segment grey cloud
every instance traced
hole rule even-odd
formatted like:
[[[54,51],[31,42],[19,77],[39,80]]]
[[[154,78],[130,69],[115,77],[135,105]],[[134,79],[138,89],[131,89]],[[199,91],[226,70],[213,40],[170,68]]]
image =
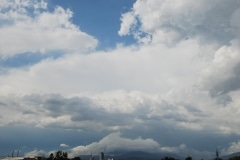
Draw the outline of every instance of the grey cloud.
[[[35,126],[49,127],[60,128],[79,129],[108,130],[112,127],[118,127],[115,129],[121,129],[121,127],[131,126],[133,120],[135,116],[133,114],[123,113],[110,113],[101,106],[95,103],[90,99],[86,97],[78,97],[66,98],[60,95],[56,94],[51,94],[41,95],[36,94],[32,95],[27,95],[23,97],[18,97],[17,101],[21,102],[15,106],[8,108],[11,111],[12,107],[17,108],[16,117],[16,123],[26,123],[31,122]],[[4,103],[9,104],[16,102],[9,100],[9,102],[5,99]],[[68,124],[63,123],[63,121],[69,121]],[[32,117],[30,122],[26,119]],[[6,117],[6,112],[1,113]],[[11,120],[10,114],[7,117]]]
[[[225,106],[233,101],[231,96],[230,96],[227,94],[222,94],[224,95],[220,95],[216,97],[216,102],[221,105]]]
[[[210,90],[210,92],[211,96],[216,97],[214,96],[219,96],[230,92],[233,91],[239,90],[240,86],[239,82],[240,80],[240,76],[236,73],[232,72],[233,76],[229,77],[226,79],[222,79],[222,80],[220,79],[214,83],[213,81],[212,85],[213,85]],[[223,75],[222,75],[223,77],[225,76]],[[239,67],[240,69],[240,64]]]
[[[168,119],[169,120],[173,120],[175,122],[189,122],[190,121],[187,116],[177,113],[173,112],[172,113],[168,113],[163,116],[163,118],[167,120]]]
[[[201,109],[200,110],[196,104],[196,106],[193,104],[189,104],[179,103],[179,105],[183,105],[186,110],[191,114],[197,117],[206,117],[209,115],[203,111]]]
[[[239,47],[240,41],[236,39],[232,41],[231,40],[231,44],[227,46],[223,46],[216,51],[215,56],[212,62],[207,68],[203,70],[202,75],[200,82],[200,86],[204,89],[209,91],[210,95],[213,97],[215,97],[230,93],[230,92],[239,90],[240,86],[240,82],[239,84],[240,78],[240,74]],[[231,99],[225,96],[225,99],[223,103],[227,104],[227,103],[231,101]]]
[[[26,115],[24,114],[38,114],[35,112],[26,110],[25,112],[23,109],[22,114]]]
[[[0,107],[3,107],[7,105],[6,103],[2,102],[0,102]]]
[[[95,132],[99,132],[124,131],[131,130],[137,126],[142,126],[142,129],[159,128],[166,126],[170,128],[175,128],[178,130],[186,130],[184,131],[195,130],[202,131],[207,130],[212,127],[216,129],[216,132],[221,130],[222,125],[214,125],[221,122],[217,117],[210,118],[213,111],[209,112],[210,108],[201,109],[202,105],[191,101],[183,103],[182,101],[177,101],[178,97],[171,98],[165,101],[162,97],[154,98],[150,96],[141,95],[131,97],[127,97],[127,100],[123,99],[112,99],[111,104],[119,107],[119,110],[108,110],[108,106],[106,106],[95,99],[90,97],[73,97],[67,98],[57,94],[45,94],[41,95],[35,94],[22,97],[9,98],[2,101],[11,107],[4,107],[0,114],[3,118],[2,125],[17,124],[15,125],[26,124],[37,127],[48,128],[70,129],[83,131],[84,130]],[[122,106],[126,107],[127,106],[131,108],[128,112],[125,109],[121,110]],[[15,101],[20,102],[15,106],[9,105],[15,103]],[[229,128],[229,132],[231,133],[231,128],[235,132],[234,126]],[[209,123],[210,120],[213,124]],[[217,121],[213,119],[217,118]]]
[[[134,110],[128,113],[124,112],[106,110],[105,106],[90,98],[86,97],[73,97],[68,98],[55,94],[51,94],[39,95],[35,94],[16,98],[12,98],[19,101],[18,110],[19,113],[15,117],[23,120],[12,125],[19,126],[27,125],[29,121],[34,120],[27,131],[38,124],[42,124],[41,128],[37,128],[28,133],[39,132],[39,133],[35,135],[49,136],[47,132],[50,130],[50,135],[58,136],[50,141],[51,136],[43,141],[48,145],[47,141],[52,142],[58,146],[63,142],[61,137],[66,137],[64,143],[68,144],[71,146],[78,146],[84,142],[85,146],[76,147],[74,153],[80,153],[80,150],[84,152],[92,150],[96,150],[113,151],[110,149],[122,149],[120,148],[132,149],[131,146],[127,147],[121,146],[122,142],[110,144],[111,141],[122,140],[131,143],[133,138],[133,143],[132,147],[136,145],[135,141],[136,137],[142,136],[139,139],[141,143],[148,142],[154,142],[154,144],[160,144],[164,146],[168,149],[176,151],[179,148],[174,146],[179,146],[184,143],[191,148],[196,148],[198,147],[204,150],[204,148],[212,149],[219,143],[223,144],[223,141],[217,143],[218,137],[217,138],[214,124],[204,128],[204,122],[212,119],[209,115],[202,114],[202,110],[193,104],[189,103],[181,103],[177,101],[178,97],[173,97],[172,101],[161,98],[152,100],[150,96],[137,97],[141,100],[144,99],[141,104],[133,100],[133,104]],[[185,127],[179,126],[181,122],[203,126],[202,130],[196,130]],[[114,131],[121,131],[125,139],[118,134],[115,134],[109,137],[101,138]],[[202,138],[208,138],[211,137],[211,145],[202,142]],[[51,112],[55,112],[56,106],[60,107],[57,111],[60,116],[56,116]],[[10,98],[3,100],[3,103],[10,104]],[[121,101],[117,101],[115,98],[114,103],[119,104],[124,103]],[[93,139],[100,142],[98,143],[91,143]],[[151,140],[144,141],[150,137],[153,139]],[[23,134],[24,127],[23,130],[17,133]],[[133,98],[135,97],[129,98],[128,96],[128,102]],[[75,142],[76,136],[79,140]],[[30,146],[34,144],[26,143]],[[106,146],[111,146],[111,148],[106,148]],[[6,113],[5,111],[0,113],[2,114]],[[37,142],[37,139],[31,143]],[[195,143],[201,142],[201,145]],[[150,147],[152,143],[148,143]],[[224,143],[227,141],[225,138]],[[145,107],[142,113],[141,111]],[[34,111],[39,110],[40,112]],[[23,135],[20,136],[25,138]]]
[[[85,97],[79,97],[65,98],[62,96],[58,94],[52,94],[40,95],[34,94],[36,95],[25,96],[24,99],[28,103],[33,105],[37,108],[44,110],[49,116],[53,116],[55,117],[59,116],[63,114],[72,114],[84,112],[83,114],[87,114],[93,110],[94,104],[91,101],[91,100]]]
[[[161,100],[157,102],[159,100],[152,100],[143,96],[142,98],[138,97],[141,101],[141,103],[137,102],[135,98],[128,97],[128,103],[132,101],[131,107],[135,109],[130,112],[107,111],[103,104],[98,104],[98,102],[86,97],[78,97],[66,98],[57,94],[49,94],[41,95],[36,94],[32,95],[27,95],[22,97],[14,98],[20,103],[16,105],[15,101],[4,101],[7,105],[17,109],[17,111],[13,112],[15,121],[9,116],[5,116],[8,111],[1,113],[7,118],[5,123],[29,123],[34,126],[76,129],[80,129],[105,130],[122,130],[129,129],[138,124],[145,125],[149,122],[153,122],[154,119],[162,123],[169,120],[173,122],[180,122],[180,121],[197,123],[197,120],[202,117],[199,110],[189,109],[189,106],[185,107],[188,113],[182,113],[178,112],[181,107],[177,104],[171,104],[167,101]],[[124,102],[120,101],[115,102],[118,105]],[[10,110],[13,108],[5,108],[5,110]],[[11,106],[11,104],[15,103],[16,106]]]

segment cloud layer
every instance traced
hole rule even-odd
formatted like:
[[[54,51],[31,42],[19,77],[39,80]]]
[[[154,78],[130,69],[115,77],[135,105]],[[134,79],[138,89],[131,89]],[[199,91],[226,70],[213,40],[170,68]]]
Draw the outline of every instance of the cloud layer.
[[[0,4],[0,34],[5,38],[0,40],[0,50],[1,58],[10,59],[16,55],[25,53],[34,54],[54,54],[58,52],[64,53],[57,58],[44,58],[34,64],[19,68],[3,68],[4,72],[0,74],[0,113],[1,127],[14,126],[28,126],[34,130],[54,128],[66,131],[75,131],[88,140],[85,144],[72,145],[69,141],[58,141],[58,147],[69,147],[72,156],[102,151],[109,152],[122,149],[131,150],[168,151],[180,154],[190,152],[199,157],[203,153],[206,157],[212,155],[216,148],[221,145],[222,153],[230,153],[239,148],[238,142],[240,133],[239,126],[239,93],[240,43],[239,30],[240,2],[236,0],[226,0],[212,1],[200,0],[196,2],[189,0],[177,1],[153,0],[149,1],[137,0],[133,5],[132,9],[122,14],[120,28],[118,32],[119,36],[133,36],[137,43],[130,46],[118,45],[110,50],[100,51],[94,50],[98,44],[98,40],[80,30],[81,26],[78,26],[71,21],[74,12],[59,6],[49,9],[46,1],[16,0],[2,0]],[[49,150],[39,149],[32,149],[31,154],[47,154]],[[202,141],[206,138],[210,139],[211,143]]]

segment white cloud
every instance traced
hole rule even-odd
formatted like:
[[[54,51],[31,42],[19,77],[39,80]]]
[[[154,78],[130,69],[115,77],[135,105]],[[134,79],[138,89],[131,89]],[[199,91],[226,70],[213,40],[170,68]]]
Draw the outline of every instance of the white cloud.
[[[163,1],[155,0],[149,1],[139,0],[135,2],[135,3],[131,11],[127,12],[130,14],[124,13],[122,17],[122,23],[121,27],[119,31],[121,33],[130,34],[134,35],[137,30],[147,33],[151,35],[153,43],[159,43],[174,44],[180,40],[184,40],[186,38],[192,38],[197,37],[204,43],[208,42],[213,40],[222,43],[227,42],[233,38],[236,34],[238,26],[238,20],[233,17],[237,17],[239,8],[239,1],[235,0],[229,0],[231,1],[223,0],[215,1],[210,3],[206,0],[199,0],[198,2],[194,2],[190,0],[176,1],[172,0],[168,1],[164,0]],[[135,28],[135,30],[129,30],[136,25],[136,20],[138,20],[140,26]],[[134,21],[129,19],[137,19]],[[231,18],[231,22],[229,21]],[[166,40],[166,36],[168,37]]]
[[[11,3],[4,1],[0,3],[3,7],[3,11],[0,16],[0,21],[3,23],[0,27],[0,35],[5,38],[0,40],[0,48],[1,55],[7,57],[26,52],[39,52],[43,53],[53,51],[62,51],[66,53],[77,52],[85,52],[94,49],[97,45],[97,40],[93,37],[81,31],[78,26],[74,25],[71,21],[72,16],[72,12],[68,9],[64,9],[61,7],[56,7],[53,12],[47,11],[45,1],[37,2],[39,1],[28,1],[30,0],[22,1],[12,0]],[[35,10],[40,10],[37,12],[30,13],[31,8],[35,8]]]
[[[117,132],[108,135],[98,142],[95,142],[86,146],[78,146],[72,149],[70,155],[73,156],[81,154],[89,154],[93,153],[94,154],[98,154],[99,152],[103,152],[110,153],[114,151],[143,151],[158,152],[160,147],[158,143],[152,139],[142,139],[141,137],[134,139],[123,138],[119,132]]]
[[[43,150],[42,150],[35,149],[27,153],[25,153],[26,158],[27,157],[31,157],[40,156],[47,157],[49,155],[48,152],[47,152]]]
[[[12,69],[6,74],[0,76],[0,80],[2,81],[0,94],[6,95],[11,93],[18,94],[45,93],[60,93],[66,95],[80,95],[88,92],[97,93],[107,91],[119,90],[123,89],[128,91],[135,90],[150,92],[165,92],[173,88],[182,88],[193,85],[198,71],[205,63],[197,59],[198,52],[202,51],[196,41],[189,40],[179,44],[176,48],[167,48],[161,45],[155,46],[145,46],[137,48],[132,47],[122,48],[106,52],[97,52],[87,55],[82,55],[76,54],[63,57],[56,60],[46,60],[33,66],[31,66],[27,69]]]
[[[137,21],[134,16],[133,13],[134,12],[128,12],[124,14],[123,14],[121,18],[121,22],[122,20],[120,31],[119,29],[118,34],[121,36],[128,35],[131,30],[131,28],[132,26],[133,25],[136,25]],[[130,25],[128,24],[133,24],[132,25]]]
[[[70,146],[66,144],[60,144],[60,147],[63,147],[68,148]]]

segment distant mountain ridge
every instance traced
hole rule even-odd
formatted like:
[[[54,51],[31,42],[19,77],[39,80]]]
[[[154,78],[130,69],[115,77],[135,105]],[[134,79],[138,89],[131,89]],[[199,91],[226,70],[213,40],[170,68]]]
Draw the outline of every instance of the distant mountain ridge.
[[[130,157],[135,158],[133,157],[140,158],[144,158],[155,159],[157,158],[158,160],[163,158],[166,157],[171,157],[177,159],[181,158],[177,155],[172,153],[166,152],[156,153],[152,153],[140,151],[132,151],[130,152],[123,153],[123,154],[118,156],[118,158],[123,159]]]
[[[112,159],[115,160],[160,160],[165,157],[171,157],[177,159],[184,159],[182,158],[176,154],[168,152],[152,153],[141,151],[130,151],[126,152],[120,151],[119,152],[105,153],[104,158],[104,160]],[[81,159],[84,160],[90,160],[91,156],[92,155],[80,155]],[[99,160],[99,156],[98,155],[94,155],[94,160]]]
[[[106,153],[105,152],[104,159],[105,160],[160,160],[166,157],[173,158],[177,160],[185,160],[186,157],[182,157],[176,154],[168,152],[150,153],[151,152],[137,151],[114,151],[116,152]],[[228,155],[219,156],[223,160],[228,160],[228,159],[236,156],[240,156],[240,152],[235,152],[237,153],[233,153]],[[80,155],[81,160],[90,160],[91,156],[92,155]],[[99,155],[94,155],[94,160],[99,160]],[[209,160],[215,160],[215,157],[214,157]],[[193,160],[196,158],[192,157]]]

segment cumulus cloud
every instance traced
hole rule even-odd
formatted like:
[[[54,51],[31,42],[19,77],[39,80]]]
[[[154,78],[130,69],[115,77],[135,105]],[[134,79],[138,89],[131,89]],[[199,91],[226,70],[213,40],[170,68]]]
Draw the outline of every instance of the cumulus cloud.
[[[71,21],[72,15],[73,15],[72,11],[68,9],[64,9],[60,6],[56,7],[52,12],[47,9],[47,3],[44,1],[33,1],[29,0],[21,1],[13,0],[7,1],[5,0],[0,2],[1,10],[0,21],[2,24],[0,27],[0,35],[5,38],[0,40],[0,48],[1,56],[6,57],[12,56],[18,54],[29,52],[34,53],[44,53],[52,51],[62,51],[66,53],[77,52],[85,52],[94,49],[97,45],[97,40],[93,37],[81,31],[78,26],[74,25]]]
[[[138,0],[134,5],[131,11],[123,14],[121,19],[122,21],[121,27],[119,31],[119,35],[135,34],[137,30],[152,35],[152,43],[159,43],[172,44],[180,41],[186,38],[192,38],[196,37],[200,39],[204,43],[211,41],[216,41],[221,44],[227,42],[235,37],[236,30],[239,26],[238,21],[235,17],[238,15],[239,5],[239,1],[235,0],[226,1],[226,0],[215,1],[210,3],[205,0],[201,0],[196,3],[190,0],[186,0],[177,2],[173,0],[167,1],[163,0],[163,1],[154,0],[150,2],[142,0]],[[137,23],[139,23],[139,27],[135,27]],[[132,30],[133,27],[136,30]]]
[[[112,133],[108,135],[98,142],[95,142],[86,146],[78,146],[72,149],[71,150],[71,155],[88,154],[92,153],[97,154],[100,152],[104,152],[109,153],[116,151],[141,151],[154,152],[158,152],[160,148],[159,144],[155,141],[152,139],[144,139],[140,137],[139,137],[135,139],[131,139],[125,138],[121,136],[120,132],[115,132],[117,133]]]
[[[168,147],[170,146],[162,146],[156,141],[150,138],[145,138],[145,139],[141,137],[135,138],[132,139],[123,137],[120,132],[116,132],[108,135],[97,142],[95,142],[85,146],[78,146],[71,149],[69,155],[72,157],[79,155],[84,155],[97,154],[101,152],[108,153],[118,152],[129,151],[141,151],[151,153],[173,153],[178,155],[184,157],[191,153],[197,158],[208,158],[212,155],[211,154],[210,152],[202,151],[201,152],[193,149],[188,148],[185,144],[181,144],[178,146]]]
[[[213,49],[212,52],[205,53],[201,53],[202,56],[210,57],[210,55],[214,55],[213,60],[210,59],[200,78],[200,86],[209,92],[212,97],[222,95],[222,98],[218,98],[217,102],[226,105],[233,100],[226,94],[223,99],[223,94],[238,90],[239,86],[237,82],[239,81],[238,75],[239,57],[239,22],[236,18],[239,14],[240,5],[239,1],[233,0],[227,1],[225,0],[217,1],[210,3],[205,0],[201,0],[196,3],[188,0],[180,1],[182,2],[168,1],[152,1],[150,2],[138,0],[130,11],[123,14],[121,19],[122,23],[119,31],[119,35],[127,35],[132,34],[135,38],[135,33],[139,31],[151,35],[153,44],[157,44],[161,43],[166,44],[178,44],[187,39],[195,39],[204,47],[210,43]]]
[[[200,83],[205,90],[209,90],[210,94],[215,97],[221,95],[229,93],[229,92],[239,90],[240,86],[239,83],[240,77],[239,79],[240,61],[240,51],[239,53],[240,45],[240,41],[238,40],[233,40],[229,46],[223,46],[217,50],[214,56],[214,58],[212,62],[207,68],[203,70],[202,77]]]

